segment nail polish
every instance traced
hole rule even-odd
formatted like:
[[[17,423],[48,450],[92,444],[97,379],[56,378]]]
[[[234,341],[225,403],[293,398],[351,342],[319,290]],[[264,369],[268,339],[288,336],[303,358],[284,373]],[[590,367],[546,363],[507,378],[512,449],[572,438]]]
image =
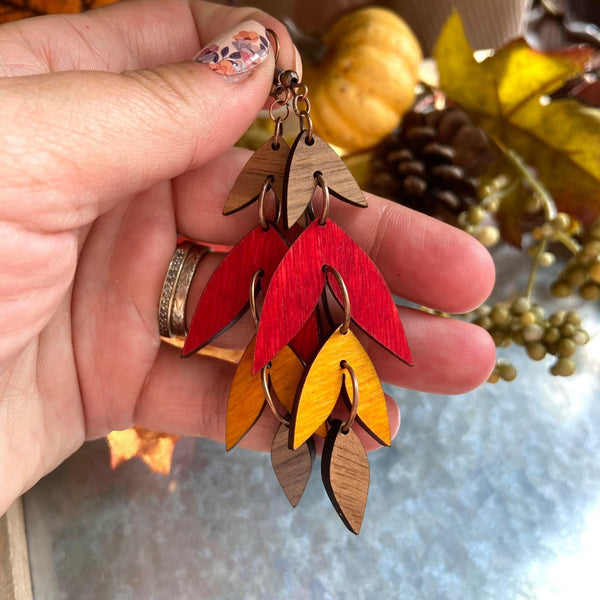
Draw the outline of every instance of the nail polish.
[[[267,58],[270,46],[269,38],[264,26],[252,19],[241,23],[231,30],[221,35],[204,47],[194,60],[200,63],[205,64],[212,70],[229,78],[248,72],[261,63]]]

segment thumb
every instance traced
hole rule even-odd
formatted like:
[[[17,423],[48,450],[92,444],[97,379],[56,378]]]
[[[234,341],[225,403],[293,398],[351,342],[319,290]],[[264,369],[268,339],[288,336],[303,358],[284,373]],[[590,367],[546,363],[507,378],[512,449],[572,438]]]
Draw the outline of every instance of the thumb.
[[[246,21],[206,46],[195,61],[115,74],[104,72],[77,71],[0,79],[0,135],[3,139],[0,149],[0,216],[49,231],[76,227],[85,224],[112,207],[120,199],[171,178],[220,154],[236,142],[258,113],[268,96],[273,77],[274,61],[264,26],[254,21]],[[229,76],[237,70],[246,72],[233,78]]]

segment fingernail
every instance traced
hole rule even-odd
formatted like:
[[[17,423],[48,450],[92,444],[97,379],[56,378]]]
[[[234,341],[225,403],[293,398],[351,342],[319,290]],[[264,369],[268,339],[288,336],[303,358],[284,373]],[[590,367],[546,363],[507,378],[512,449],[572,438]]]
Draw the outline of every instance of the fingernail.
[[[270,46],[269,38],[264,26],[252,19],[241,23],[231,30],[221,35],[204,47],[194,60],[207,65],[210,69],[235,81],[241,81],[236,76],[249,71],[261,63],[267,58]]]

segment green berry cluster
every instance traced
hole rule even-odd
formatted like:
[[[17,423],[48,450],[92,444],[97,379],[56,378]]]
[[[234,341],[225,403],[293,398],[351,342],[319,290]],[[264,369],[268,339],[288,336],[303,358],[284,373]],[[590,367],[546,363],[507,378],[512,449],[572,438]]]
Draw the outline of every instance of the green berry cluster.
[[[458,222],[461,228],[475,237],[480,243],[486,247],[491,247],[497,244],[500,240],[500,233],[498,228],[494,225],[486,224],[484,221],[489,212],[481,205],[473,205],[458,215]]]
[[[600,219],[596,219],[589,228],[584,242],[580,250],[570,260],[551,286],[551,291],[554,296],[561,298],[569,296],[575,288],[581,297],[587,300],[597,300],[600,296]]]
[[[539,305],[532,303],[527,297],[519,297],[511,303],[499,302],[493,305],[483,305],[477,309],[473,322],[487,330],[492,337],[497,347],[507,347],[514,343],[524,347],[529,357],[538,361],[543,359],[549,354],[556,356],[557,360],[550,369],[551,375],[570,376],[575,372],[575,363],[573,357],[577,347],[588,342],[590,336],[581,326],[581,317],[574,311],[557,311],[546,318],[544,311]],[[490,378],[491,383],[497,381],[501,378],[510,381],[516,377],[516,371],[512,365],[499,363]]]

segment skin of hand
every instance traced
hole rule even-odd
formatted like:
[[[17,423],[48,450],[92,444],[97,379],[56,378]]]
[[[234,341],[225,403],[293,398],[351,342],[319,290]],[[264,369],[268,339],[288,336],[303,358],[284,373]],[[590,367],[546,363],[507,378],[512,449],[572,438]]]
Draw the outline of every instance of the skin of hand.
[[[284,28],[271,17],[253,9],[232,9],[192,0],[130,0],[80,15],[41,17],[0,26],[0,382],[0,515],[20,495],[88,440],[137,424],[158,430],[223,440],[226,401],[235,366],[215,358],[195,356],[181,361],[178,350],[160,342],[156,308],[178,233],[210,243],[233,245],[257,223],[252,208],[226,218],[220,214],[227,194],[250,153],[231,147],[251,123],[269,94],[274,65],[273,54],[248,77],[236,84],[190,59],[209,41],[244,20],[253,19],[276,31],[281,43],[280,66],[300,70],[298,56]],[[445,311],[462,313],[482,303],[494,284],[493,264],[486,250],[467,234],[380,198],[368,195],[369,209],[363,210],[333,202],[331,215],[375,260],[395,295]],[[489,334],[474,325],[400,307],[415,366],[410,369],[374,343],[367,347],[382,378],[392,384],[437,393],[463,393],[485,381],[493,365],[495,353]],[[277,423],[267,414],[244,440],[245,447],[267,450]],[[190,293],[192,311],[203,286],[222,255],[215,253],[201,263]],[[242,348],[244,324],[225,335],[222,343]],[[392,429],[399,427],[398,407],[389,401]]]

